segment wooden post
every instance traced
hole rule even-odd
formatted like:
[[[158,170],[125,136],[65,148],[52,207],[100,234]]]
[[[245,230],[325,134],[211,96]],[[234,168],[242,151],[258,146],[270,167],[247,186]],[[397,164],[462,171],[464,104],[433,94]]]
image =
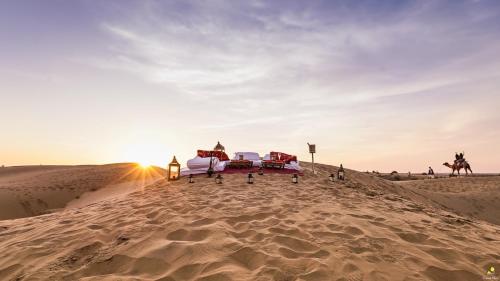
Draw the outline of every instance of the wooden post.
[[[314,155],[315,154],[311,153],[312,159],[312,167],[313,175],[315,173],[314,168]]]

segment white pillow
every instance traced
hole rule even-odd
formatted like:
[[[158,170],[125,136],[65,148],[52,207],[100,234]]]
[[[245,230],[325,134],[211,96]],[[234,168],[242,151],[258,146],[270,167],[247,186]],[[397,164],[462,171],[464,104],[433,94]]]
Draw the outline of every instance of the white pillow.
[[[202,158],[198,156],[196,156],[196,157],[187,161],[187,166],[189,169],[193,169],[208,168],[210,164],[210,157]],[[217,157],[213,157],[212,160],[212,167],[214,167],[219,163],[219,159]]]
[[[260,157],[258,153],[254,152],[236,152],[234,156],[233,160],[239,160],[240,155],[242,155],[244,160],[248,160],[253,161],[260,160]]]

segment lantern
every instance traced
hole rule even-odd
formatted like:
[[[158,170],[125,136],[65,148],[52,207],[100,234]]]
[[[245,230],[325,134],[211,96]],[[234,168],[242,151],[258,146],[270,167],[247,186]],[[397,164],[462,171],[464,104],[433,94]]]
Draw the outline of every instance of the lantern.
[[[297,184],[298,182],[298,175],[297,174],[293,174],[292,179],[292,183]]]
[[[168,166],[168,181],[171,181],[178,180],[180,175],[180,165],[176,159],[176,157],[174,156],[172,161]]]
[[[341,163],[339,170],[337,172],[337,179],[340,180],[344,180],[345,178],[345,174],[344,169],[342,164]]]
[[[259,166],[258,175],[264,175],[264,170],[262,166],[260,168]]]
[[[249,184],[253,184],[254,182],[254,178],[252,173],[249,173],[247,179],[247,183]]]
[[[188,177],[189,181],[187,182],[191,183],[195,183],[194,182],[193,174],[189,174],[189,179]]]
[[[218,174],[215,179],[216,184],[222,184],[223,180],[223,176],[222,178],[221,174]]]
[[[334,182],[335,176],[332,172],[329,177],[329,180],[332,182]]]
[[[210,151],[210,156],[209,167],[207,171],[207,173],[208,177],[212,177],[212,176],[214,172],[214,170],[212,166],[213,166],[213,151]]]
[[[225,152],[225,147],[222,145],[221,145],[219,141],[218,141],[217,145],[214,147],[214,151],[218,151]]]

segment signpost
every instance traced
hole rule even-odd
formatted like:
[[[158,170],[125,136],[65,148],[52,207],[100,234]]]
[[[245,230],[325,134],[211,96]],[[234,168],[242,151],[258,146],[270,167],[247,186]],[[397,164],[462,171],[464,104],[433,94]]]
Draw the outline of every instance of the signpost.
[[[312,159],[312,170],[313,174],[315,174],[314,165],[314,153],[316,153],[316,149],[315,144],[311,144],[307,143],[309,147],[309,153],[311,153]]]

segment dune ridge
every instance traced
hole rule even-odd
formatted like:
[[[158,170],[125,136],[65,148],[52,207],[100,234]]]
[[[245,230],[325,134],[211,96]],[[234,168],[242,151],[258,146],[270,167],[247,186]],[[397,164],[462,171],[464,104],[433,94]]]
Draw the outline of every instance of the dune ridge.
[[[326,176],[337,167],[317,164],[318,174],[313,175],[307,165],[298,185],[291,184],[289,175],[271,175],[257,176],[253,185],[245,185],[245,175],[225,175],[224,184],[216,185],[211,178],[195,177],[195,184],[188,184],[184,179],[176,182],[159,181],[142,190],[120,197],[114,197],[92,205],[34,217],[0,221],[0,247],[3,255],[0,261],[0,280],[246,280],[482,280],[487,268],[499,261],[500,226],[480,220],[472,220],[429,203],[425,197],[409,189],[373,176],[348,170],[346,182],[331,184]]]
[[[34,216],[52,212],[65,208],[69,203],[73,206],[83,206],[116,195],[124,194],[125,189],[130,192],[149,184],[162,177],[166,174],[163,169],[155,167],[146,171],[133,163],[119,163],[119,164],[63,166],[17,166],[0,168],[0,220]]]

